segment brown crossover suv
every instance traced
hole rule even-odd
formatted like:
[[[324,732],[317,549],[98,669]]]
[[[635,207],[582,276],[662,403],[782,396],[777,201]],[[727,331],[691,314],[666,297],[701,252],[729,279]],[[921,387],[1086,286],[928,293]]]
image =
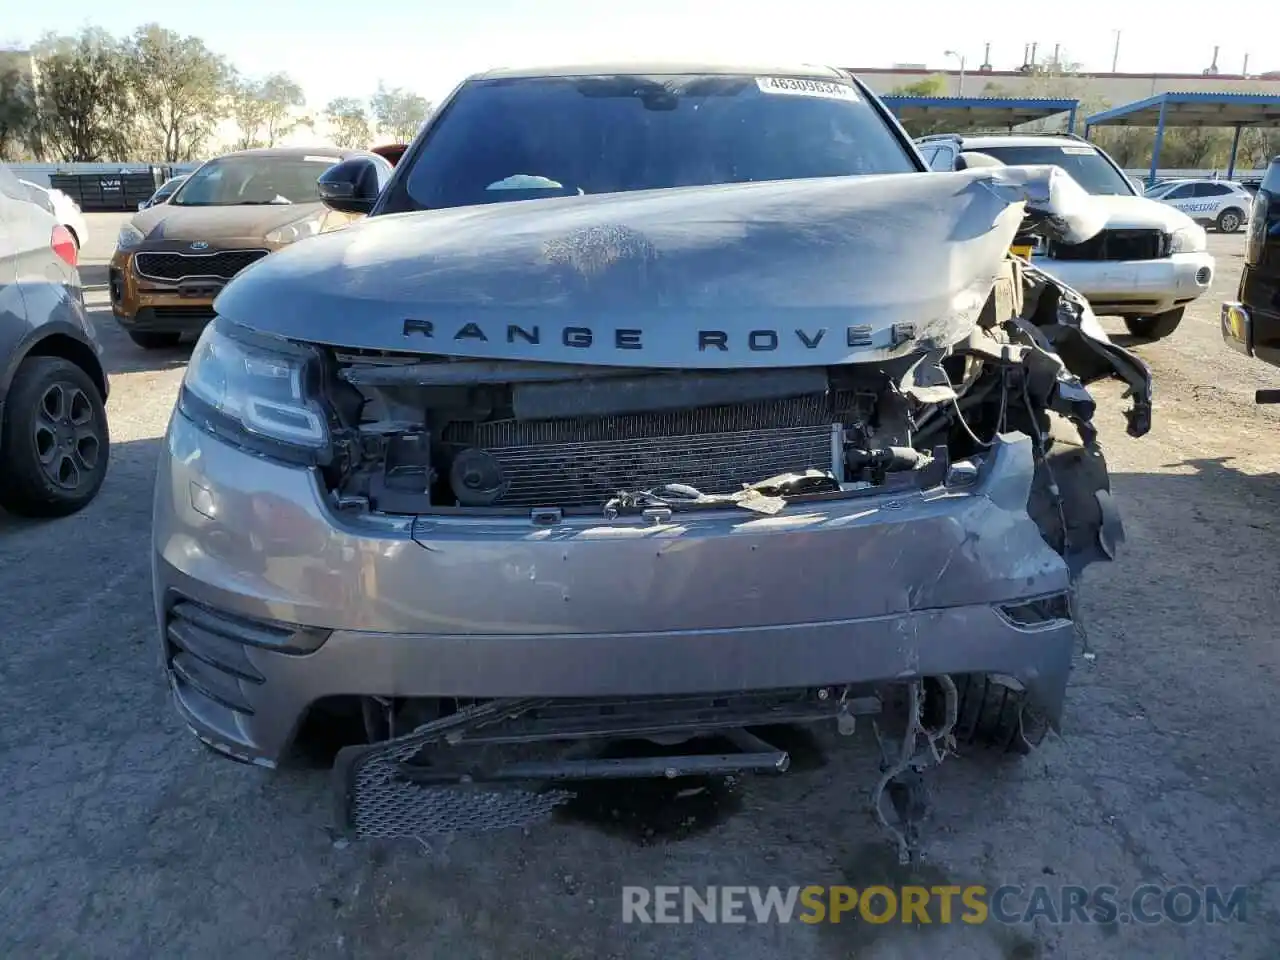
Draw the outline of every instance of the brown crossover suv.
[[[241,270],[275,250],[300,239],[338,228],[358,217],[327,208],[320,200],[316,179],[336,163],[356,155],[370,156],[384,180],[392,166],[384,159],[364,152],[312,147],[262,149],[230,153],[208,161],[195,170],[168,202],[139,212],[120,231],[109,274],[112,309],[119,323],[139,346],[149,349],[174,346],[185,332],[198,333],[213,316],[212,302],[225,284]]]

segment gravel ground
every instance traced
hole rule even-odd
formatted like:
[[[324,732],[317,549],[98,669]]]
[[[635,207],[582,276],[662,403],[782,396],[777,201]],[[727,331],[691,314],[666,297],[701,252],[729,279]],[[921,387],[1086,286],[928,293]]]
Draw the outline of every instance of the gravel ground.
[[[1093,653],[1077,660],[1065,729],[1026,763],[997,767],[969,757],[950,760],[933,777],[936,810],[926,829],[928,864],[917,877],[929,884],[1111,884],[1126,892],[1140,883],[1249,886],[1246,922],[1223,924],[867,925],[639,926],[620,923],[623,884],[892,884],[909,881],[892,862],[864,807],[875,758],[862,738],[812,743],[806,769],[726,797],[684,838],[666,838],[660,809],[634,829],[605,829],[588,814],[528,832],[456,839],[433,847],[344,845],[331,840],[326,778],[315,770],[273,774],[224,762],[200,748],[170,711],[161,682],[150,608],[148,557],[152,465],[186,357],[183,351],[143,353],[118,332],[105,308],[105,260],[122,217],[94,214],[83,272],[111,365],[112,467],[99,499],[77,517],[35,525],[0,516],[0,797],[0,956],[312,957],[601,958],[609,957],[864,958],[1272,958],[1280,938],[1280,826],[1273,812],[1280,766],[1269,732],[1280,663],[1272,630],[1280,610],[1276,540],[1280,490],[1277,414],[1250,403],[1255,386],[1280,386],[1280,376],[1225,349],[1217,333],[1217,304],[1236,289],[1242,238],[1211,237],[1220,279],[1170,341],[1139,348],[1158,376],[1154,431],[1140,442],[1123,435],[1118,388],[1102,387],[1100,416],[1129,538],[1120,561],[1089,572],[1083,602]]]

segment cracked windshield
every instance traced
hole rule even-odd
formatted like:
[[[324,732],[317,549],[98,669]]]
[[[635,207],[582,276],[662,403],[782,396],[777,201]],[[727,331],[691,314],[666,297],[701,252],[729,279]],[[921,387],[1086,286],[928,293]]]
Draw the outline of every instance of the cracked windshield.
[[[1183,22],[1092,0],[1049,17],[925,0],[899,11],[820,0],[789,10],[764,0],[607,6],[582,0],[388,1],[367,14],[326,0],[224,1],[215,18],[196,8],[66,0],[0,16],[0,584],[0,758],[11,802],[0,829],[0,956],[57,957],[816,960],[1271,960],[1280,923],[1272,718],[1280,489],[1280,90],[1279,13],[1264,6]]]

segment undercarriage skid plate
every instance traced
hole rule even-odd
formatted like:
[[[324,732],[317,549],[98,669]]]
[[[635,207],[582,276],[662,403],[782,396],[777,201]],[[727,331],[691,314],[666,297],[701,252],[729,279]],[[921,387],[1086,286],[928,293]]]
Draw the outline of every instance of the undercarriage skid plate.
[[[340,750],[332,773],[339,831],[351,839],[417,838],[527,826],[545,819],[574,796],[577,783],[607,779],[664,778],[787,772],[790,755],[751,732],[753,728],[835,721],[841,735],[853,735],[857,717],[882,715],[885,705],[875,693],[834,687],[755,696],[712,698],[650,698],[602,701],[538,699],[493,700],[465,707],[392,739]],[[906,684],[906,713],[897,737],[886,733],[872,721],[882,754],[881,776],[873,791],[871,808],[879,824],[894,838],[903,862],[918,857],[918,827],[926,809],[920,771],[941,761],[949,747],[956,716],[956,691],[949,677],[939,679],[942,724],[935,730],[926,729],[921,720],[925,694],[920,680]],[[670,754],[608,759],[593,755],[608,741],[643,739],[684,741],[713,734],[730,743],[732,750],[718,754],[680,753],[677,745]],[[882,809],[885,796],[890,799],[890,814]]]

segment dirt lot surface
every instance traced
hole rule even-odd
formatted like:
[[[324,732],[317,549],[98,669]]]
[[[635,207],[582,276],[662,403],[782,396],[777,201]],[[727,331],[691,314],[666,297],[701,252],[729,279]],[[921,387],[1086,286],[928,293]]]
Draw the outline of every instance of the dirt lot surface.
[[[670,958],[1103,958],[1273,959],[1280,948],[1280,761],[1272,738],[1280,665],[1275,626],[1280,619],[1280,417],[1251,403],[1255,386],[1280,386],[1278,375],[1225,349],[1217,331],[1218,303],[1235,292],[1242,237],[1211,237],[1219,279],[1169,342],[1139,347],[1158,378],[1154,431],[1140,442],[1124,436],[1117,387],[1100,388],[1101,420],[1129,539],[1121,559],[1089,572],[1083,601],[1093,651],[1077,660],[1065,729],[1026,763],[998,766],[967,757],[949,759],[933,778],[936,812],[926,828],[928,863],[917,876],[927,884],[1111,885],[1128,892],[1139,884],[1250,887],[1244,923],[966,924],[623,925],[622,885],[906,883],[865,810],[875,757],[864,739],[817,741],[801,771],[777,780],[755,780],[711,810],[648,810],[605,831],[591,814],[521,833],[459,838],[430,847],[334,844],[325,775],[307,771],[273,774],[228,763],[202,750],[171,712],[161,680],[149,595],[149,522],[153,463],[187,355],[183,351],[143,353],[118,332],[105,308],[105,260],[122,217],[94,214],[83,277],[109,352],[114,462],[99,500],[79,516],[37,525],[0,516],[0,955],[7,957],[226,957]]]

